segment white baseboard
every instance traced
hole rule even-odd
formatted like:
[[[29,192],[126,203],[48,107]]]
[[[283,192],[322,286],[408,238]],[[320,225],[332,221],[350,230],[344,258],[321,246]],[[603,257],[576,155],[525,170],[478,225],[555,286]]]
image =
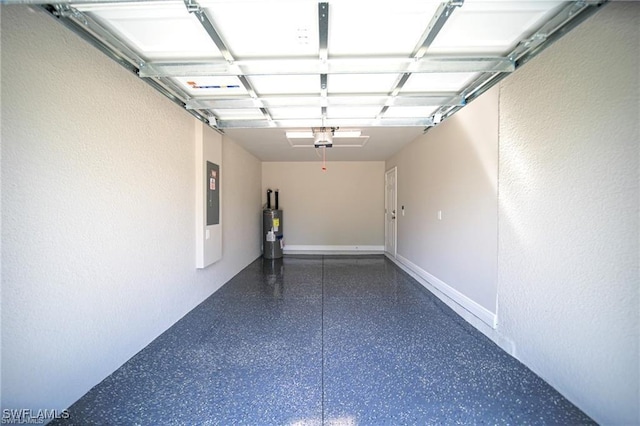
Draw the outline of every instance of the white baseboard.
[[[486,328],[487,325],[491,330],[495,330],[497,325],[497,315],[485,308],[436,277],[421,268],[399,254],[396,259],[387,256],[402,269],[442,300],[466,320],[478,328],[476,324],[478,318]],[[474,318],[468,318],[470,313]],[[475,317],[476,321],[472,321]]]
[[[372,245],[294,245],[285,245],[283,252],[286,254],[384,254],[384,246]]]

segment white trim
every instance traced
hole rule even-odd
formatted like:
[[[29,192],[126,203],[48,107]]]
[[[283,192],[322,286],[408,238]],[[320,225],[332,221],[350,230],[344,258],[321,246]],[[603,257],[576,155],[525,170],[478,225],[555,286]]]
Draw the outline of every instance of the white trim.
[[[301,254],[384,254],[384,245],[306,245],[285,245],[284,250],[284,254],[292,254],[296,253]]]
[[[492,329],[496,329],[497,325],[497,318],[496,314],[490,311],[444,282],[421,268],[399,254],[398,253],[395,259],[388,257],[415,279],[460,314],[459,310],[448,302],[452,302],[474,316]],[[445,295],[446,299],[440,296]]]

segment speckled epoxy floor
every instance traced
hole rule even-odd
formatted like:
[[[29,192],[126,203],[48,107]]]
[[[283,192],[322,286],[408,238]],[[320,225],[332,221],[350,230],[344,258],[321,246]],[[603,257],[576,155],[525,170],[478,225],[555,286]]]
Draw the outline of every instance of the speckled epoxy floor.
[[[365,425],[444,424],[589,424],[593,421],[515,359],[505,353],[383,256],[334,257],[326,256],[300,256],[271,261],[258,259],[72,406],[69,419],[53,424],[102,425]]]

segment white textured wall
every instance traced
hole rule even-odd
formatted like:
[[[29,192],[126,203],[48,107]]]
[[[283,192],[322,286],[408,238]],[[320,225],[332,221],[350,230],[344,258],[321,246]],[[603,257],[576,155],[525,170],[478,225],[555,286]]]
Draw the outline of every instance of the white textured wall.
[[[299,246],[384,246],[384,162],[335,162],[327,163],[327,171],[323,172],[319,162],[263,162],[262,169],[263,203],[266,203],[266,188],[280,189],[280,206],[283,211],[284,238],[286,245]]]
[[[225,170],[223,260],[204,270],[195,270],[194,119],[123,69],[43,14],[30,12],[25,6],[2,6],[2,408],[65,408],[160,334],[260,254],[259,224],[261,167],[259,161],[229,140],[223,140],[223,166]]]
[[[638,424],[640,361],[638,349],[639,329],[639,202],[640,2],[617,2],[611,4],[502,83],[500,96],[500,144],[499,331],[514,341],[517,357],[539,374],[599,422],[606,424]]]
[[[497,278],[497,172],[498,126],[498,90],[493,89],[449,119],[408,145],[386,163],[387,169],[397,165],[398,199],[398,228],[397,251],[401,261],[406,260],[491,312],[495,314]],[[401,214],[401,206],[405,206],[405,216]],[[438,211],[442,212],[442,220],[438,220]]]

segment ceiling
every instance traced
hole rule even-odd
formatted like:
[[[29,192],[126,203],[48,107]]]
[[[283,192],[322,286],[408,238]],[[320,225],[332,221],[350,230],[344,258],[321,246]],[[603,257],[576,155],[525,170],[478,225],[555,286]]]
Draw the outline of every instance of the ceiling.
[[[431,127],[438,125],[594,12],[605,0],[554,1],[538,0],[396,0],[392,1],[340,0],[321,2],[306,0],[266,0],[88,1],[41,3],[42,8],[179,105],[220,132],[230,136],[263,161],[318,161],[321,149],[314,148],[313,138],[288,139],[286,131],[335,130],[332,148],[326,149],[326,160],[384,160]],[[340,137],[346,130],[360,130],[360,136]]]

